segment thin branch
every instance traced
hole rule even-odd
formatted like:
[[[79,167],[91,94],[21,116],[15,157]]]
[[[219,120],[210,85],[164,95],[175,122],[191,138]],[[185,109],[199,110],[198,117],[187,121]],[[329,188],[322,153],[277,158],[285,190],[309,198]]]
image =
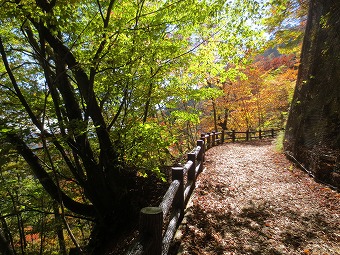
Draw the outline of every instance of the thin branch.
[[[24,66],[26,65],[30,65],[30,64],[34,65],[38,64],[36,62],[24,61],[26,62],[22,62],[20,65],[12,67],[11,70],[13,71],[17,69],[19,69]],[[8,74],[7,72],[0,74],[0,78],[2,78]]]
[[[97,12],[92,18],[86,25],[82,30],[77,36],[76,38],[70,47],[70,50],[72,50],[74,46],[75,46],[78,41],[78,40],[80,37],[92,22],[95,18],[97,16]]]
[[[101,5],[99,0],[97,0],[97,3],[101,17],[103,21],[104,23],[105,21],[104,14],[103,14]]]
[[[8,90],[13,94],[16,96],[17,96],[17,93],[11,88],[6,85],[0,83],[0,87],[2,87]]]
[[[42,140],[45,152],[46,153],[52,169],[54,176],[57,188],[58,188],[58,194],[60,202],[61,212],[61,217],[65,225],[67,231],[73,243],[80,252],[83,253],[83,252],[71,229],[69,225],[66,220],[65,215],[65,209],[63,204],[61,188],[59,183],[58,172],[54,164],[54,162],[49,151],[47,145],[46,140],[43,136],[42,139]]]
[[[94,77],[96,73],[96,70],[99,64],[100,56],[103,51],[105,46],[107,43],[107,41],[106,36],[107,32],[103,32],[102,37],[103,39],[100,44],[97,50],[95,55],[92,60],[95,66],[91,67],[89,81],[90,79],[90,86],[94,86],[93,85],[94,81]],[[116,0],[111,0],[109,4],[108,11],[107,9],[106,17],[103,21],[103,28],[105,29],[108,27],[111,13],[113,6]],[[100,12],[103,18],[103,14],[100,8]],[[90,88],[93,89],[92,87]]]
[[[114,117],[108,126],[107,129],[109,131],[117,120],[123,108],[124,104],[126,100],[127,94],[128,93],[124,92],[124,96],[122,100],[118,110]]]
[[[18,153],[22,155],[22,156],[30,166],[34,174],[47,192],[52,198],[60,203],[64,203],[67,208],[72,211],[76,213],[88,216],[93,217],[95,213],[93,205],[89,205],[77,202],[60,190],[46,171],[40,163],[38,158],[19,136],[15,134],[11,133],[6,133],[7,138],[10,143],[17,149]]]
[[[148,15],[154,14],[158,12],[162,11],[174,5],[177,5],[179,3],[185,1],[183,0],[179,0],[179,1],[172,3],[166,6],[164,6],[154,11],[148,13],[142,14],[139,15],[139,19],[141,17],[149,16]],[[134,18],[130,20],[126,23],[128,23],[132,21],[136,19]],[[171,23],[173,22],[169,22],[167,24]]]
[[[111,14],[112,9],[114,4],[116,1],[117,0],[111,0],[109,4],[108,11],[107,9],[106,17],[104,21],[104,26],[105,28],[108,27],[109,22]]]
[[[25,209],[14,212],[4,215],[0,215],[0,220],[2,220],[11,217],[16,216],[19,214],[29,212],[34,212],[43,214],[48,215],[55,215],[55,213],[54,212],[46,211],[39,209],[31,208],[24,205],[25,207]],[[79,219],[85,220],[93,222],[95,220],[92,218],[86,217],[81,215],[77,215],[66,213],[65,214],[66,218],[67,217]],[[60,216],[62,215],[60,214],[59,214]]]
[[[2,38],[0,36],[0,54],[1,52],[3,62],[8,75],[15,90],[20,101],[24,107],[26,111],[30,117],[32,121],[40,131],[43,131],[44,129],[42,124],[37,118],[33,112],[31,108],[27,102],[20,89],[18,85],[11,69],[8,62],[7,57],[3,44]]]

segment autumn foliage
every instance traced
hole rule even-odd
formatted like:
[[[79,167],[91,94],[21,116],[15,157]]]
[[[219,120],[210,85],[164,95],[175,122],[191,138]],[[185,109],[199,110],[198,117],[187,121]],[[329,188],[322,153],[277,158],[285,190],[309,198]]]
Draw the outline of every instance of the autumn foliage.
[[[215,99],[205,101],[205,107],[204,111],[205,117],[202,123],[202,130],[211,130],[215,129],[211,119],[214,109],[216,112],[218,129],[235,130],[245,131],[246,130],[254,130],[269,127],[273,127],[280,128],[284,126],[297,75],[297,58],[294,54],[288,55],[282,55],[277,53],[277,55],[273,54],[265,56],[264,54],[255,58],[252,64],[238,70],[239,74],[235,79],[230,79],[222,83],[215,79],[215,86],[223,90],[223,95]]]

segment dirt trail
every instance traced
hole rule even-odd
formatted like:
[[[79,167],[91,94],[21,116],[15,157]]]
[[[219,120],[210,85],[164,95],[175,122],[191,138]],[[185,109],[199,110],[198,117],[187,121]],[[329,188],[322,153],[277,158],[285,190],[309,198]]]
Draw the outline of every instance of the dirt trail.
[[[206,254],[218,255],[235,254],[266,254],[270,255],[283,254],[297,254],[340,255],[340,194],[320,184],[316,183],[306,174],[296,167],[281,154],[276,152],[270,140],[244,143],[226,144],[212,148],[207,153],[206,169],[200,175],[190,205],[187,209],[185,220],[180,228],[180,241],[175,242],[171,254],[177,254],[178,247],[180,246],[178,254],[188,255],[193,254],[201,255]]]

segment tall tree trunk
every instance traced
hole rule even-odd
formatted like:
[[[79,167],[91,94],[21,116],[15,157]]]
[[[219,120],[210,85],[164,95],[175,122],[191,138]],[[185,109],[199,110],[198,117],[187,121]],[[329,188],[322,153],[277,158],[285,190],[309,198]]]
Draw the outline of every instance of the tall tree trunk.
[[[285,136],[285,150],[290,152],[297,159],[313,172],[316,177],[339,187],[339,175],[338,171],[340,155],[340,87],[339,83],[340,77],[340,5],[340,1],[324,0],[311,0],[305,36],[304,39],[297,82],[287,124]]]
[[[5,240],[6,242],[6,243],[8,242],[8,248],[6,244],[4,247],[7,247],[6,250],[7,249],[12,250],[12,251],[15,255],[15,252],[14,247],[15,247],[12,235],[5,219],[6,218],[1,218],[1,223],[2,227],[0,227],[0,231],[2,231],[3,236],[2,241]],[[2,216],[0,212],[0,217]],[[1,252],[1,247],[0,250]],[[3,228],[3,232],[2,230]]]
[[[65,241],[63,230],[63,222],[61,216],[59,212],[59,207],[57,202],[53,202],[53,208],[55,220],[56,230],[57,235],[58,239],[59,247],[59,254],[63,255],[67,255],[67,253]]]
[[[10,244],[9,240],[7,240],[3,231],[1,227],[0,230],[0,253],[4,255],[15,255],[15,254],[10,245]]]
[[[212,100],[213,113],[214,123],[214,130],[217,131],[217,116],[216,107],[216,103],[214,99],[210,99]]]
[[[227,130],[228,125],[229,113],[229,109],[227,108],[224,109],[224,113],[223,122],[219,117],[219,121],[221,121],[217,124],[223,129],[221,130]]]
[[[149,112],[150,105],[151,101],[151,97],[152,93],[153,85],[151,82],[149,85],[149,87],[147,95],[147,100],[145,106],[143,120],[143,125],[147,120],[147,119]]]

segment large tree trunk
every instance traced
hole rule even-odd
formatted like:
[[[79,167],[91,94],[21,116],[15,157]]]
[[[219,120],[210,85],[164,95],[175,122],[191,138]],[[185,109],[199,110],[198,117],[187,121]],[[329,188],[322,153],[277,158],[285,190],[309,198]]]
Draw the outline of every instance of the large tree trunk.
[[[295,92],[290,111],[286,129],[285,140],[285,150],[288,151],[307,168],[310,169],[317,179],[327,182],[335,186],[340,187],[340,183],[339,179],[340,173],[340,83],[340,2],[328,0],[311,0],[305,36],[302,50],[300,67]]]
[[[6,255],[14,255],[14,253],[10,245],[10,243],[6,238],[4,233],[0,227],[0,250],[1,254]]]

